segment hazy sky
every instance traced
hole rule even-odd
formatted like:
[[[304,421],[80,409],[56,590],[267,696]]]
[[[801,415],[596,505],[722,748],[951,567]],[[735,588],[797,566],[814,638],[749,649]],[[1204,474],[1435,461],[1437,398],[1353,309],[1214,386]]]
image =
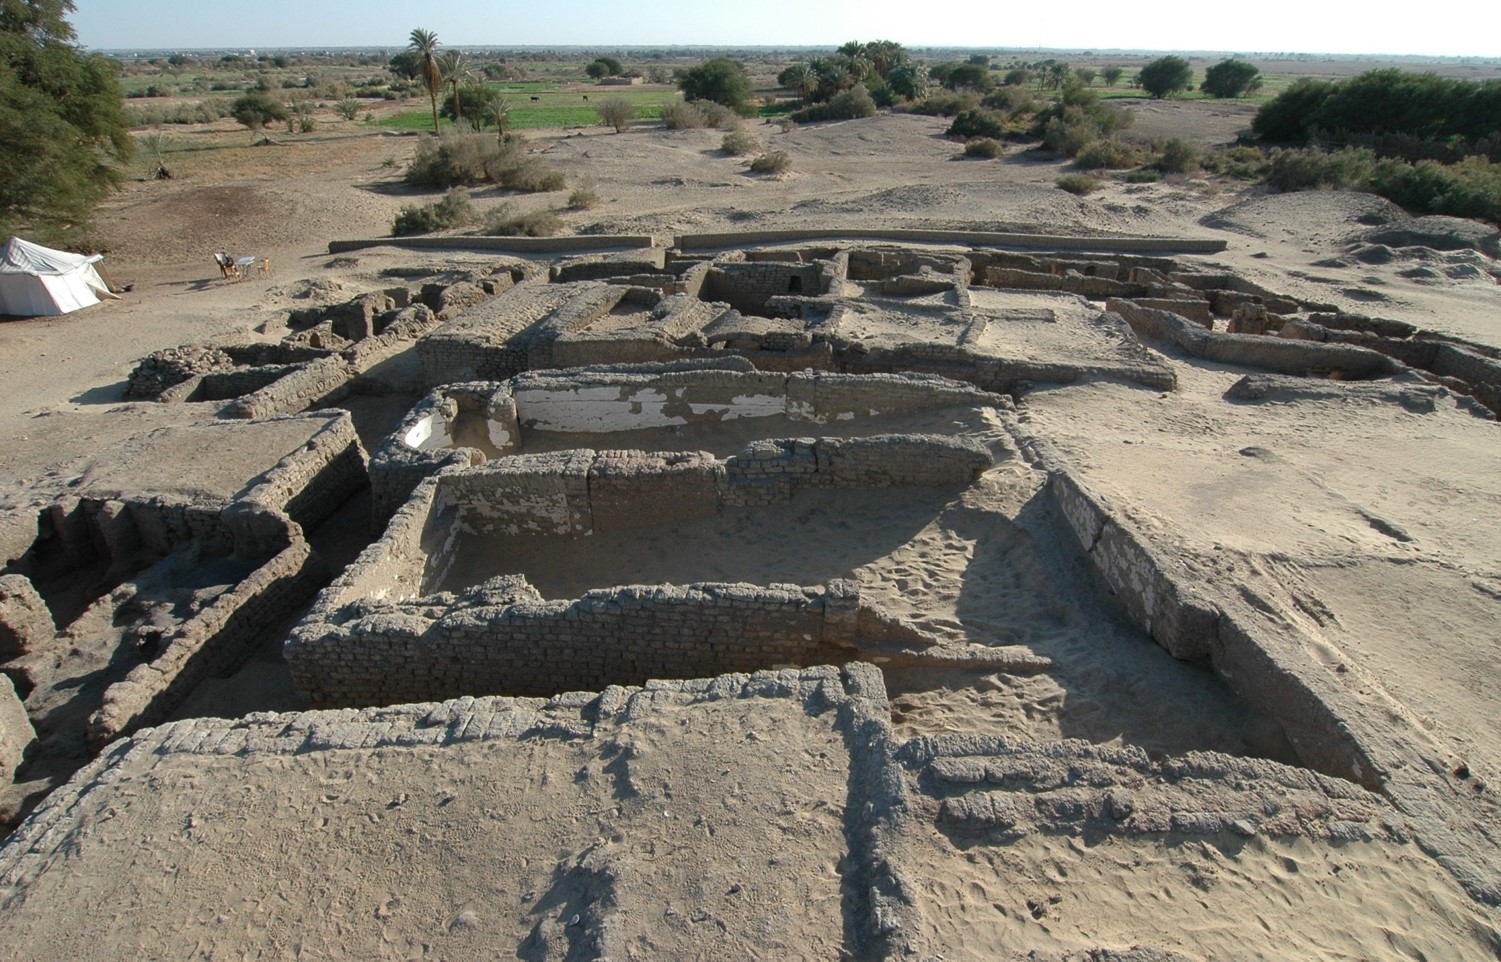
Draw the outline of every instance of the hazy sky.
[[[1159,0],[1138,4],[1101,0],[1005,3],[1000,0],[943,0],[931,3],[889,0],[752,0],[742,3],[690,0],[663,4],[641,0],[533,0],[525,3],[466,0],[422,4],[404,0],[252,0],[230,3],[195,0],[77,0],[73,22],[82,43],[94,49],[367,46],[401,47],[415,26],[431,30],[447,45],[837,45],[848,40],[892,39],[911,46],[1025,47],[1501,56],[1501,4],[1494,0],[1453,0],[1430,7],[1404,7],[1402,16],[1386,15],[1392,8],[1314,0]]]

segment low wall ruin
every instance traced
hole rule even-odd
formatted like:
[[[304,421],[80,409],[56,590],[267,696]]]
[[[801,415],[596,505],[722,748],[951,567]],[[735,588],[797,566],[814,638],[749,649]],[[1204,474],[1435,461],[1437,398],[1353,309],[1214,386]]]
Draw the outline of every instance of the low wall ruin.
[[[632,586],[592,591],[570,601],[544,601],[520,576],[501,576],[444,601],[430,598],[365,610],[333,611],[321,602],[287,642],[286,655],[298,687],[319,707],[379,705],[488,694],[545,696],[573,690],[600,690],[610,685],[641,684],[652,678],[677,678],[852,660],[871,648],[930,644],[928,639],[862,601],[855,581],[835,581],[823,586],[712,584]]]
[[[435,389],[408,414],[396,431],[372,455],[370,469],[376,523],[384,523],[422,478],[448,465],[466,466],[523,449],[527,431],[592,434],[775,416],[817,424],[975,404],[1003,405],[1005,400],[963,383],[929,375],[841,375],[816,372],[785,374],[757,371],[744,359],[723,359],[519,375],[507,382],[471,382]],[[475,444],[473,428],[483,425],[481,442],[488,450],[459,451],[467,443],[460,428],[465,418],[472,419],[467,444]]]

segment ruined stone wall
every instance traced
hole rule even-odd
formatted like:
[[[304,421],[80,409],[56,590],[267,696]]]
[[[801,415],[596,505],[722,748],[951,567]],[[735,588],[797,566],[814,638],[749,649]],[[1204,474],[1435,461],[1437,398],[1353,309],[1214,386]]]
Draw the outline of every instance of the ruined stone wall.
[[[1326,376],[1337,373],[1350,380],[1395,374],[1401,368],[1387,356],[1361,347],[1253,335],[1227,334],[1210,331],[1172,312],[1142,307],[1130,300],[1111,297],[1107,302],[1107,309],[1122,316],[1141,338],[1175,344],[1194,356],[1213,361],[1254,367],[1277,373],[1306,376]]]
[[[300,366],[260,390],[232,401],[221,410],[221,417],[251,419],[298,413],[318,404],[329,404],[348,395],[350,383],[357,371],[342,356],[329,356]]]
[[[578,293],[579,288],[571,285],[522,284],[473,304],[418,341],[416,348],[426,384],[433,386],[464,381],[507,379],[527,369],[527,332]]]
[[[433,620],[414,607],[372,613],[330,632],[317,625],[300,626],[287,646],[287,658],[298,686],[319,706],[359,706],[483,694],[548,695],[574,690],[598,690],[612,684],[639,684],[656,677],[689,677],[806,662],[824,643],[825,589],[704,584],[688,586],[640,586],[593,591],[574,601],[513,600],[499,606],[483,591],[467,592],[463,601]]]
[[[829,282],[822,265],[769,262],[740,264],[718,264],[710,268],[700,292],[704,300],[725,302],[743,313],[760,314],[769,298],[784,295],[818,296],[829,293]]]
[[[372,517],[377,527],[384,524],[408,497],[419,482],[447,465],[468,466],[483,462],[473,449],[459,450],[452,433],[461,414],[478,414],[484,418],[489,442],[503,452],[514,451],[520,441],[520,428],[516,421],[515,403],[505,382],[470,382],[434,389],[409,412],[393,434],[387,437],[370,457],[369,473],[372,492]]]
[[[515,451],[525,429],[570,433],[596,433],[767,416],[822,423],[972,404],[1004,405],[1006,400],[963,383],[928,375],[837,375],[812,372],[785,374],[758,372],[741,359],[517,376],[509,382],[474,382],[437,388],[418,404],[370,458],[375,523],[383,524],[423,478],[448,465],[466,466],[482,462],[453,450],[452,428],[462,411],[484,411],[492,444],[503,452]]]
[[[788,501],[799,488],[847,488],[968,484],[994,462],[989,450],[974,440],[928,435],[880,435],[862,438],[783,439],[756,442],[737,455],[721,461],[704,452],[658,454],[636,451],[595,451],[583,449],[505,458],[471,469],[447,471],[438,478],[445,502],[462,509],[465,527],[480,534],[547,534],[579,537],[598,529],[601,519],[607,527],[635,527],[715,513],[723,506],[761,505]]]
[[[102,707],[88,720],[88,736],[96,744],[105,744],[120,735],[163,720],[205,679],[230,673],[252,657],[272,627],[293,615],[328,581],[329,571],[305,541],[297,540],[190,619],[175,628],[161,652],[148,663],[136,666],[124,679],[105,690]]]

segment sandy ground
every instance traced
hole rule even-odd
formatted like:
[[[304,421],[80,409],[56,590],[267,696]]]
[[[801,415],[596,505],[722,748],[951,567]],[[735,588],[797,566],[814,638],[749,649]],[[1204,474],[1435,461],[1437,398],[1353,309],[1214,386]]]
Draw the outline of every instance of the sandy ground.
[[[531,904],[602,838],[632,879],[636,957],[837,957],[843,775],[800,711],[783,718],[800,756],[744,754],[745,730],[778,721],[689,714],[641,737],[665,753],[732,742],[749,804],[798,840],[799,866],[749,872],[764,910],[734,915],[704,894],[740,870],[760,839],[748,817],[728,844],[694,842],[642,806],[616,840],[599,815],[615,804],[590,752],[568,742],[533,742],[514,752],[380,749],[334,767],[326,757],[278,756],[251,770],[184,756],[98,814],[87,878],[43,875],[0,929],[17,958],[45,958],[88,918],[94,957],[235,956],[252,945],[265,956],[466,957],[497,949],[526,958],[571,958],[567,899]],[[1225,597],[1266,606],[1370,704],[1420,736],[1437,765],[1501,785],[1501,692],[1495,684],[1501,604],[1499,429],[1442,397],[1426,412],[1349,393],[1285,403],[1231,404],[1222,395],[1244,372],[1171,355],[1177,392],[1088,383],[1030,393],[1016,412],[1016,430],[1047,437],[1088,480],[1144,528],[1217,576]],[[1278,290],[1501,347],[1501,296],[1488,269],[1403,276],[1417,261],[1446,268],[1478,263],[1464,251],[1365,264],[1347,257],[1384,201],[1336,192],[1281,196],[1197,177],[1107,188],[1081,199],[1052,187],[1067,165],[1022,151],[998,161],[958,160],[938,118],[886,117],[755,134],[793,157],[792,173],[763,179],[718,152],[719,131],[581,130],[534,134],[532,148],[574,181],[592,179],[604,203],[563,217],[577,233],[904,226],[1224,238],[1229,251],[1206,260]],[[41,505],[96,460],[94,453],[183,414],[162,405],[120,403],[125,376],[142,354],[192,340],[279,338],[286,310],[382,287],[380,269],[420,262],[481,263],[479,255],[425,256],[384,248],[332,259],[328,239],[382,236],[411,193],[396,183],[415,137],[329,135],[185,158],[174,181],[132,183],[105,207],[99,229],[112,279],[136,286],[124,299],[65,318],[0,323],[0,508]],[[726,575],[817,579],[850,572],[887,604],[933,632],[1028,648],[1057,667],[1034,675],[909,668],[887,673],[896,734],[1001,733],[1139,747],[1161,756],[1203,750],[1292,761],[1282,733],[1209,672],[1171,660],[1092,586],[1084,562],[1040,497],[1042,472],[1010,458],[967,493],[792,506],[798,533]],[[1501,957],[1500,921],[1413,844],[1258,838],[1238,849],[1174,838],[1086,840],[1042,835],[1006,845],[967,845],[936,832],[914,836],[904,864],[917,881],[923,942],[940,958],[1059,957],[1093,948],[1149,944],[1201,958],[1452,959]],[[665,579],[714,566],[681,546],[758,535],[756,520],[726,517],[723,531],[661,532],[614,548]],[[1144,108],[1135,134],[1224,141],[1249,120],[1242,111],[1182,102]],[[596,548],[582,557],[539,547],[537,584],[551,595],[594,585],[617,562]],[[655,772],[691,812],[714,812],[733,796],[714,782],[726,761],[696,758],[686,780]],[[270,256],[274,275],[233,285],[219,279],[212,250]],[[720,924],[681,923],[660,915],[677,885]],[[128,927],[162,901],[198,906],[140,932]],[[121,895],[111,880],[129,875],[157,886]],[[512,199],[524,209],[563,204],[552,194]],[[289,705],[199,702],[205,712]],[[522,801],[503,787],[521,779],[536,789]],[[249,670],[276,681],[271,660]],[[674,723],[704,728],[678,739]]]

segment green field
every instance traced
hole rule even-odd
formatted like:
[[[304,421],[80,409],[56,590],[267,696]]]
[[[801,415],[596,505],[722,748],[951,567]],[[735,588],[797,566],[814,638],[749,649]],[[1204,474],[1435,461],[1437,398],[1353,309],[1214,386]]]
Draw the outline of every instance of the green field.
[[[527,129],[597,125],[601,123],[596,106],[612,99],[624,99],[636,106],[639,119],[653,120],[660,118],[663,104],[681,98],[675,91],[657,89],[646,90],[630,87],[591,87],[586,91],[578,89],[562,90],[559,84],[546,82],[509,82],[483,85],[486,89],[500,94],[510,103],[509,129]],[[416,130],[431,129],[431,109],[415,109],[373,122],[378,127]],[[452,127],[451,121],[444,119],[441,125]]]

